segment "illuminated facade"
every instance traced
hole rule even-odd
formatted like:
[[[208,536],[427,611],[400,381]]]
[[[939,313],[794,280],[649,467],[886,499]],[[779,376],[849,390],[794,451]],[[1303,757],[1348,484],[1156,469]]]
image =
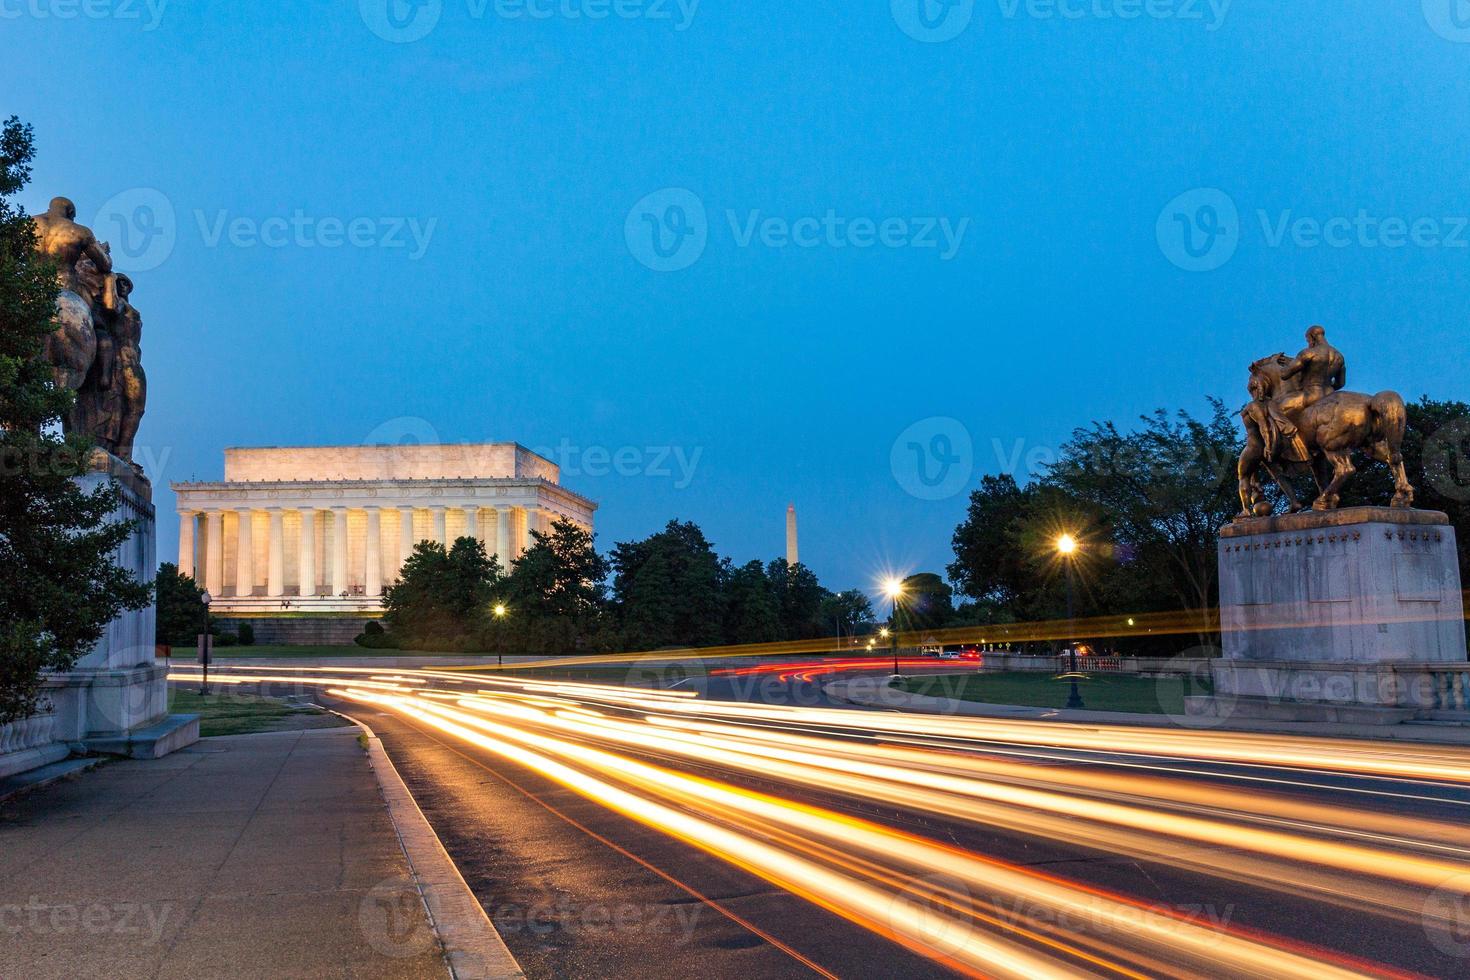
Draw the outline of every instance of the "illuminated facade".
[[[563,517],[591,531],[596,504],[559,486],[558,466],[514,443],[489,444],[226,449],[224,481],[172,484],[178,498],[180,571],[195,576],[214,599],[211,611],[222,614],[378,612],[385,585],[393,582],[414,546],[423,539],[449,544],[461,536],[477,537],[505,568],[530,545],[530,531],[548,531],[552,522]]]

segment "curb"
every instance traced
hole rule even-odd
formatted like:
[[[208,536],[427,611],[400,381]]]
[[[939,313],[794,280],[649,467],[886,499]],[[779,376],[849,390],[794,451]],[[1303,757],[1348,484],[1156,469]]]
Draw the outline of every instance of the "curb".
[[[525,975],[461,875],[393,765],[376,734],[364,723],[341,712],[332,712],[356,724],[366,736],[369,761],[376,776],[391,819],[433,929],[440,942],[449,971],[456,980],[524,980]]]
[[[0,803],[4,803],[53,784],[70,776],[91,770],[111,760],[111,756],[99,755],[93,756],[64,758],[48,765],[0,779]]]

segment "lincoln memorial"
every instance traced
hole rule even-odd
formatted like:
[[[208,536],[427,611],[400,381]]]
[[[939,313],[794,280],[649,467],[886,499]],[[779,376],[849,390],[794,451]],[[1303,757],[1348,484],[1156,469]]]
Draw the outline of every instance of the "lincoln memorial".
[[[485,444],[226,449],[223,482],[174,483],[180,521],[178,568],[199,580],[214,599],[211,611],[226,615],[377,614],[385,585],[394,581],[417,542],[428,540],[450,545],[461,536],[477,537],[505,568],[529,546],[531,531],[548,531],[553,521],[565,518],[591,531],[596,504],[559,486],[558,466],[514,443]]]

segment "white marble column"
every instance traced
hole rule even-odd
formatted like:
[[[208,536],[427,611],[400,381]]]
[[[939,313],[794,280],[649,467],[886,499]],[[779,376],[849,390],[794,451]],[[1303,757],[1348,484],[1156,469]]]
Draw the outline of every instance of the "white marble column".
[[[193,577],[195,573],[195,535],[197,519],[197,511],[180,511],[178,562],[178,570],[181,575]]]
[[[271,597],[282,597],[285,592],[285,567],[283,513],[279,507],[268,508],[268,548],[267,587],[266,594]]]
[[[402,567],[412,554],[416,543],[413,525],[414,509],[410,507],[400,507],[399,567],[399,578],[402,574]]]
[[[365,563],[364,592],[367,597],[378,597],[382,594],[381,555],[381,510],[376,507],[368,507],[366,511],[366,524],[364,558]]]
[[[432,507],[433,527],[434,540],[447,548],[452,544],[447,540],[446,521],[446,507]]]
[[[515,540],[513,548],[516,557],[523,555],[530,547],[532,543],[529,532],[530,528],[530,511],[526,508],[515,508],[513,512],[514,516],[514,532]]]
[[[345,592],[349,592],[348,575],[348,513],[346,508],[333,508],[332,588],[331,593],[333,597],[339,597]]]
[[[537,526],[538,514],[542,512],[534,507],[527,507],[520,512],[520,542],[519,555],[531,550],[531,545],[535,545],[535,540],[531,535],[532,530],[542,530]]]
[[[317,595],[316,554],[316,511],[312,508],[305,508],[300,511],[301,525],[299,548],[298,579],[298,592],[303,598]]]
[[[254,557],[252,512],[247,509],[236,510],[238,518],[236,559],[235,597],[248,597],[253,595],[254,581]]]
[[[503,571],[508,571],[511,563],[516,556],[512,553],[512,522],[513,514],[511,508],[499,506],[496,510],[496,540],[495,553]]]
[[[466,536],[479,541],[479,506],[468,506],[463,509],[464,511],[466,523]]]
[[[215,598],[221,597],[224,583],[223,512],[219,510],[210,510],[206,512],[205,525],[206,550],[205,563],[205,589]]]

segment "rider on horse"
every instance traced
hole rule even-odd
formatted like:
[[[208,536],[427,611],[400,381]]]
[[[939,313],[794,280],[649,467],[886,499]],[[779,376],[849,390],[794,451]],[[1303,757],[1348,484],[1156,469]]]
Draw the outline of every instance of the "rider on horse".
[[[1266,440],[1266,460],[1276,461],[1279,441],[1287,445],[1286,460],[1301,462],[1309,459],[1309,452],[1291,416],[1313,405],[1331,393],[1342,390],[1346,383],[1345,359],[1341,352],[1327,342],[1324,327],[1312,326],[1306,334],[1308,345],[1282,372],[1281,381],[1298,378],[1298,390],[1287,390],[1266,402],[1266,413],[1271,423],[1263,434]]]

